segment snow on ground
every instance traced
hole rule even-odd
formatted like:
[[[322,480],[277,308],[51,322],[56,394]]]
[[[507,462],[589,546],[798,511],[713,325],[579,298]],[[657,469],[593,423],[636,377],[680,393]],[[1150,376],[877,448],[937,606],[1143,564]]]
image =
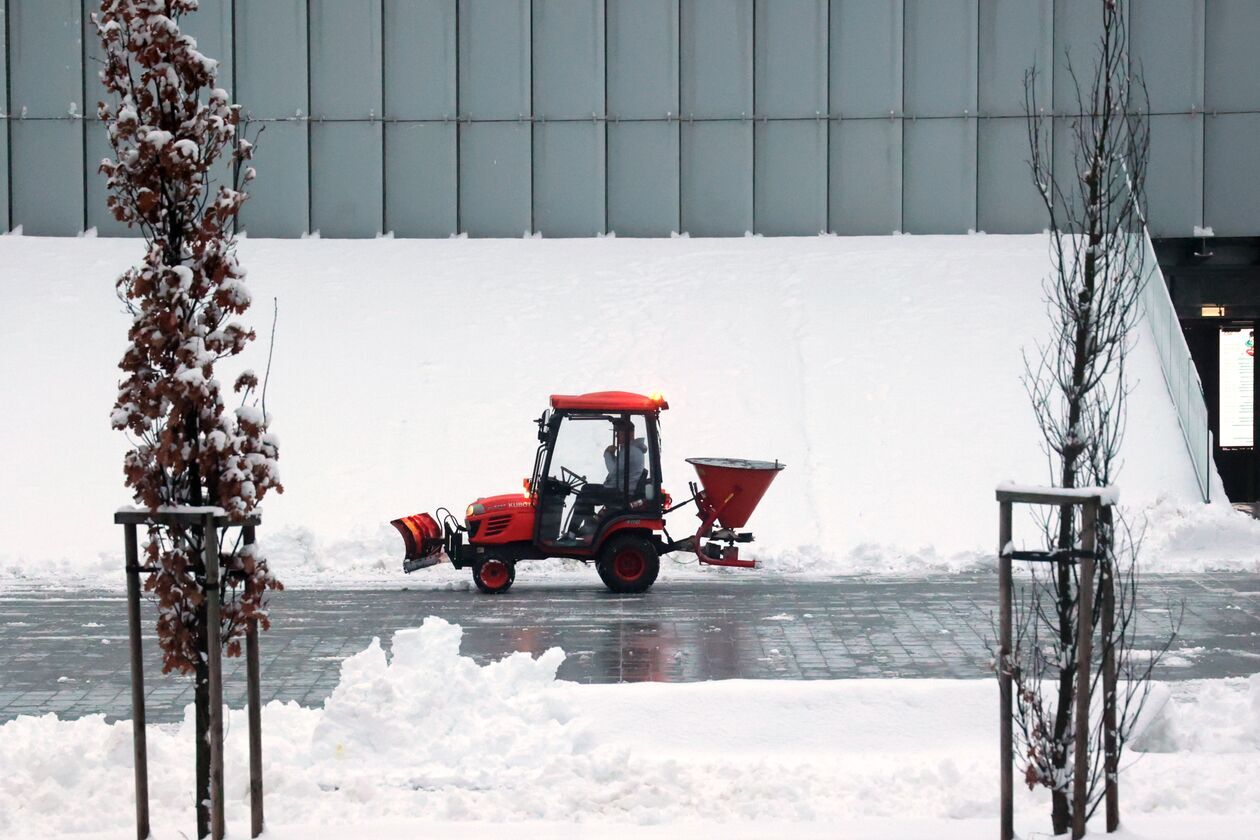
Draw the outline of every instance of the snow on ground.
[[[1047,468],[1023,387],[1021,351],[1046,333],[1041,281],[1048,264],[1045,236],[884,237],[820,238],[517,240],[244,240],[240,250],[256,300],[250,317],[262,336],[244,365],[263,371],[273,298],[279,300],[279,321],[268,401],[280,439],[285,495],[267,499],[262,540],[282,578],[292,583],[401,582],[401,542],[385,522],[397,516],[446,505],[457,512],[478,495],[513,491],[531,468],[537,418],[553,392],[623,389],[664,392],[672,406],[663,419],[666,488],[680,499],[693,475],[685,456],[776,458],[788,463],[749,524],[759,537],[752,548],[770,572],[810,574],[949,572],[988,564],[997,523],[993,489],[999,481],[1042,482]],[[0,582],[88,584],[116,579],[122,538],[109,513],[130,500],[121,486],[123,438],[107,426],[128,319],[114,295],[113,279],[140,255],[135,240],[58,239],[0,236],[0,380],[7,396],[0,412]],[[1260,525],[1220,505],[1200,505],[1174,414],[1144,325],[1130,363],[1134,386],[1120,497],[1138,518],[1149,512],[1147,569],[1260,568]],[[688,511],[674,530],[683,533],[696,522]]]
[[[404,836],[487,836],[513,822],[512,836],[679,836],[679,826],[696,826],[698,836],[761,836],[933,838],[986,836],[997,831],[996,682],[935,680],[756,681],[588,686],[554,680],[564,654],[556,648],[535,659],[521,652],[484,667],[458,655],[461,629],[431,617],[421,628],[397,632],[388,657],[377,642],[344,662],[339,685],[320,710],[273,702],[264,708],[264,775],[269,837]],[[1240,837],[1260,819],[1260,675],[1248,679],[1159,684],[1135,750],[1126,753],[1122,792],[1123,815],[1137,837],[1188,837],[1210,823],[1225,836]],[[130,723],[108,724],[99,716],[64,722],[51,715],[0,724],[0,836],[128,836],[133,818]],[[192,710],[182,725],[149,729],[150,785],[156,837],[175,837],[190,827]],[[243,836],[248,812],[246,719],[236,710],[228,722],[226,768],[229,820]],[[1018,825],[1022,832],[1049,831],[1046,796],[1020,789],[1017,793]]]

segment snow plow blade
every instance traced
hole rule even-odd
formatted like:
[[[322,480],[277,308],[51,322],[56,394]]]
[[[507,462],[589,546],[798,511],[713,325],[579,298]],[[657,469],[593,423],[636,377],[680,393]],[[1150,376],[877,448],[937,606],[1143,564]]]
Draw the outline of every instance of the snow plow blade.
[[[409,572],[435,565],[441,562],[440,553],[443,547],[442,530],[430,514],[422,513],[393,520],[389,523],[401,534],[405,544],[404,571]]]

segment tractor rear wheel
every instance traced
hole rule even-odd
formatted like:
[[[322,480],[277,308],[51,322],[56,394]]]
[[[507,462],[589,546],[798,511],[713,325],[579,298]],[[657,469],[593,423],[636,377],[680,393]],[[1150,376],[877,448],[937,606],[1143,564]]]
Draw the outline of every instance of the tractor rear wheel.
[[[642,593],[652,586],[659,573],[659,557],[654,545],[644,537],[627,534],[611,537],[601,551],[596,566],[601,579],[609,590],[618,593]]]
[[[474,582],[478,589],[484,593],[491,594],[498,594],[507,591],[512,585],[515,576],[514,561],[494,555],[488,555],[475,559],[472,568],[472,574]]]

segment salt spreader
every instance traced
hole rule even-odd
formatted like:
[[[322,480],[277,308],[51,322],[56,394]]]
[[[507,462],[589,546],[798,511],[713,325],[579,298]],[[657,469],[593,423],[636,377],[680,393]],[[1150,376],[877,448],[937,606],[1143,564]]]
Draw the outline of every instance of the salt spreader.
[[[774,462],[721,458],[690,458],[701,484],[690,482],[691,497],[677,504],[662,488],[659,428],[660,412],[669,408],[661,394],[645,396],[627,392],[600,392],[574,396],[552,395],[549,409],[537,419],[539,443],[531,477],[525,480],[523,492],[478,498],[467,507],[462,524],[448,509],[438,509],[436,517],[423,513],[391,521],[405,542],[404,571],[410,572],[448,561],[457,568],[471,568],[475,585],[485,593],[503,593],[514,583],[516,562],[526,559],[571,558],[594,564],[603,583],[614,592],[644,592],[656,581],[660,556],[677,551],[692,551],[703,564],[753,568],[756,561],[740,558],[737,544],[753,541],[752,533],[740,532],[783,464]],[[701,523],[694,535],[676,541],[667,533],[665,516],[695,501]]]

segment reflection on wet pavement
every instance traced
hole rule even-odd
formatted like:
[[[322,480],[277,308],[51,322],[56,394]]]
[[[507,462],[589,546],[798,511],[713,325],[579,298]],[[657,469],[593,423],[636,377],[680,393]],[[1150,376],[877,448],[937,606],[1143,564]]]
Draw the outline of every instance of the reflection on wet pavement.
[[[612,595],[593,576],[589,586],[519,585],[505,595],[493,597],[470,591],[398,590],[288,590],[276,596],[273,629],[262,636],[263,698],[318,705],[336,686],[340,661],[379,637],[387,648],[393,631],[419,625],[427,615],[437,615],[464,627],[463,653],[484,664],[513,651],[540,652],[557,645],[568,654],[558,676],[578,682],[691,681],[734,678],[825,679],[889,677],[987,678],[991,615],[995,609],[996,578],[987,574],[907,579],[758,580],[664,581],[643,595]],[[120,594],[58,593],[54,596],[26,593],[0,597],[0,720],[52,711],[67,717],[104,712],[111,718],[130,716],[125,604]],[[1156,675],[1163,680],[1243,675],[1260,671],[1260,575],[1218,574],[1145,577],[1137,648],[1153,648],[1168,624],[1168,605],[1186,601],[1185,619],[1176,652]],[[146,690],[151,721],[179,720],[192,696],[188,678],[161,674],[156,644],[149,640]],[[244,704],[242,660],[225,658],[225,698],[233,707]],[[151,607],[146,605],[145,628],[153,626]]]

